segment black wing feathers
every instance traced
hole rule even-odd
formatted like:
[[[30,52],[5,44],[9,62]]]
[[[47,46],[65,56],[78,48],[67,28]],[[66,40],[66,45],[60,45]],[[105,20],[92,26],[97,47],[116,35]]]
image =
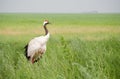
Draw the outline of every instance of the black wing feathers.
[[[24,47],[25,49],[25,55],[28,60],[30,59],[30,56],[27,56],[28,51],[27,53],[28,48],[28,44]]]

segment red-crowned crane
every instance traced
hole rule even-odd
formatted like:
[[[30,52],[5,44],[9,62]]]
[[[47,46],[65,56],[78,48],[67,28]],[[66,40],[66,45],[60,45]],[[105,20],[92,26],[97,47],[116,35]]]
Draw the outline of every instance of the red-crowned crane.
[[[50,36],[50,35],[46,26],[46,25],[50,23],[48,22],[50,21],[46,20],[43,22],[43,26],[45,31],[45,36],[41,36],[33,38],[25,47],[25,52],[26,58],[32,62],[33,63],[37,62],[42,56],[45,52],[46,50],[46,44]]]

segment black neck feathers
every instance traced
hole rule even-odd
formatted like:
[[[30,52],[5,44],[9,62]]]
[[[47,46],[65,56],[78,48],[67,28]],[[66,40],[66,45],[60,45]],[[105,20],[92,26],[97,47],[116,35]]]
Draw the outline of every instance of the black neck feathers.
[[[47,35],[48,34],[48,30],[46,26],[47,24],[47,23],[43,25],[45,31],[45,35]]]

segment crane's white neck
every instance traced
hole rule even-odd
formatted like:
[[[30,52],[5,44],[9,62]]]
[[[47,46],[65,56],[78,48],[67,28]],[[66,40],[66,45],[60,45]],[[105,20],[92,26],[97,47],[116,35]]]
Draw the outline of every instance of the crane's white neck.
[[[44,21],[43,24],[43,26],[47,24],[49,22]]]
[[[50,34],[49,32],[46,36],[45,34],[45,42],[47,42],[49,40]]]

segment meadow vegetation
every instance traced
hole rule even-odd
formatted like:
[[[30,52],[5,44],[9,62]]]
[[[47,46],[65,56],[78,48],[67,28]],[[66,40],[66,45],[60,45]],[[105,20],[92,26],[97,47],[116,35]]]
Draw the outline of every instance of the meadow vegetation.
[[[22,14],[8,13],[10,14],[1,13],[0,16],[0,79],[120,79],[120,14],[36,14],[38,13],[30,14]],[[38,62],[34,64],[32,64],[28,61],[27,60],[24,55],[24,46],[33,38],[40,35],[44,35],[44,30],[42,26],[44,19],[48,19],[51,23],[51,24],[47,26],[50,32],[51,36],[47,44],[47,50],[42,59]]]

